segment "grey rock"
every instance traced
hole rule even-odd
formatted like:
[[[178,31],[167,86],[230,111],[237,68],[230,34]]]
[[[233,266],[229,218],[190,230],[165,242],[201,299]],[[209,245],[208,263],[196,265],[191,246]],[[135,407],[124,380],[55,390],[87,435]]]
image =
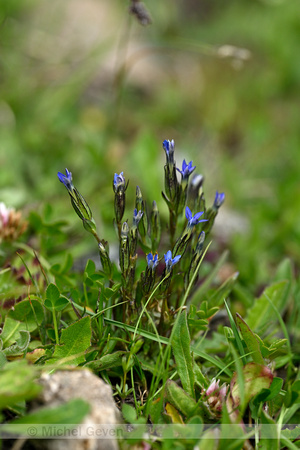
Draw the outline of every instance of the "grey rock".
[[[44,388],[38,399],[38,406],[56,407],[75,398],[80,398],[91,404],[91,411],[85,418],[82,424],[78,425],[77,429],[72,436],[83,436],[83,439],[73,439],[33,440],[32,443],[36,448],[50,450],[118,450],[118,444],[116,439],[114,426],[122,421],[120,414],[113,399],[111,388],[102,380],[87,369],[81,370],[64,370],[58,371],[52,374],[42,374],[40,381]],[[110,436],[108,439],[103,436]]]

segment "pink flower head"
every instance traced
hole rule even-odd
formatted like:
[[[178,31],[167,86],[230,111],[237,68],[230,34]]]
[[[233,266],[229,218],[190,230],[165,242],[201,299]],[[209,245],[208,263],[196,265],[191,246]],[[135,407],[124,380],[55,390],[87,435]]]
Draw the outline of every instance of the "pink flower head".
[[[15,210],[12,208],[7,208],[5,204],[2,201],[0,204],[0,226],[4,227],[8,224],[10,213]]]
[[[228,386],[224,383],[220,388],[219,386],[220,380],[213,379],[210,385],[207,389],[207,390],[203,392],[207,398],[206,399],[207,404],[211,412],[217,414],[222,411],[223,404],[225,400],[227,392]]]
[[[219,384],[220,380],[213,379],[210,385],[207,389],[206,392],[205,392],[207,396],[209,396],[214,392],[218,390],[219,390]]]

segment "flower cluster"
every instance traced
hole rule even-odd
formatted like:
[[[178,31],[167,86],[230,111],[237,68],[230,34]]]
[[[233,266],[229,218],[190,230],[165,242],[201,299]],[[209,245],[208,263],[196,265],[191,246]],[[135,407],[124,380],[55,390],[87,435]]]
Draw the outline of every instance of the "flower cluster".
[[[21,211],[15,211],[15,209],[7,207],[3,202],[0,202],[0,241],[14,241],[27,230],[27,222],[23,220]]]
[[[220,380],[213,379],[210,385],[207,389],[202,392],[203,396],[210,413],[214,416],[218,416],[221,412],[226,398],[228,387],[225,383],[220,387],[219,386]]]
[[[120,300],[123,306],[121,319],[132,323],[139,313],[142,304],[152,297],[152,292],[157,291],[157,299],[148,305],[153,312],[154,321],[160,314],[159,325],[163,333],[169,322],[173,320],[170,312],[176,306],[175,293],[181,291],[190,283],[195,280],[203,252],[205,238],[209,232],[219,209],[225,198],[224,194],[217,192],[212,206],[207,209],[202,190],[203,179],[202,175],[195,173],[196,166],[184,159],[180,168],[176,168],[174,140],[164,140],[163,147],[166,157],[166,163],[164,167],[164,178],[165,191],[163,195],[169,210],[169,241],[166,233],[161,231],[161,219],[156,201],[152,201],[152,209],[147,208],[140,187],[136,185],[136,194],[131,223],[127,220],[123,222],[126,204],[126,191],[128,186],[123,171],[113,175],[114,210],[115,214],[114,223],[119,241],[119,274],[117,278],[121,281]],[[85,229],[93,234],[97,241],[102,268],[110,287],[114,286],[116,273],[115,261],[110,259],[107,242],[98,236],[90,207],[74,185],[71,172],[67,168],[65,173],[58,172],[58,177],[69,193],[74,210],[83,222]],[[143,251],[147,262],[138,262],[138,256]],[[120,320],[117,307],[113,312]],[[181,180],[176,177],[179,171]]]

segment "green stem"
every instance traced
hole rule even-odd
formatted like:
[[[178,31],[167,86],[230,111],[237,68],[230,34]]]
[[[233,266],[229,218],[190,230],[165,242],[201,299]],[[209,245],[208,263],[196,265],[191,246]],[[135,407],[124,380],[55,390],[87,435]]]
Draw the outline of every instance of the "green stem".
[[[53,321],[55,333],[56,344],[59,345],[59,341],[58,330],[57,321],[55,313],[55,311],[53,308],[52,313],[53,317]]]
[[[174,210],[170,209],[169,210],[169,218],[170,236],[170,242],[171,248],[173,248],[175,243],[175,236],[177,221],[177,216]]]

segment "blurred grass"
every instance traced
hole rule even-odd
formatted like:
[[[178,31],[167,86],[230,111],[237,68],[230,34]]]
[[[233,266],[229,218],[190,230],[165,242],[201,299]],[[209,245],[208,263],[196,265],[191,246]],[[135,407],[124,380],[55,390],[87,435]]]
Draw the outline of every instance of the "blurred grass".
[[[152,15],[153,24],[145,29],[126,13],[129,3],[117,0],[108,3],[95,0],[42,3],[36,0],[8,1],[0,3],[0,160],[1,166],[0,199],[13,206],[42,210],[45,202],[53,205],[52,220],[64,218],[71,222],[71,231],[83,237],[74,244],[80,253],[91,249],[92,241],[86,237],[69,204],[68,196],[56,176],[57,171],[71,170],[77,187],[87,199],[106,239],[114,239],[112,178],[114,173],[123,171],[130,183],[127,191],[128,205],[125,216],[131,219],[136,183],[140,186],[149,204],[155,199],[164,216],[166,210],[161,197],[164,157],[160,143],[165,139],[175,138],[177,162],[193,159],[198,171],[204,174],[206,195],[213,201],[215,189],[226,192],[225,208],[248,220],[249,227],[233,234],[225,244],[231,251],[230,260],[240,273],[240,282],[254,287],[267,281],[275,266],[286,256],[291,256],[298,266],[300,262],[299,240],[300,236],[299,155],[300,133],[299,124],[300,62],[297,57],[300,40],[300,13],[298,0],[282,1],[184,1],[144,2]],[[219,46],[230,45],[249,50],[251,58],[244,60],[233,57],[222,58],[218,53]],[[222,228],[229,225],[219,217],[219,232],[222,241]]]

